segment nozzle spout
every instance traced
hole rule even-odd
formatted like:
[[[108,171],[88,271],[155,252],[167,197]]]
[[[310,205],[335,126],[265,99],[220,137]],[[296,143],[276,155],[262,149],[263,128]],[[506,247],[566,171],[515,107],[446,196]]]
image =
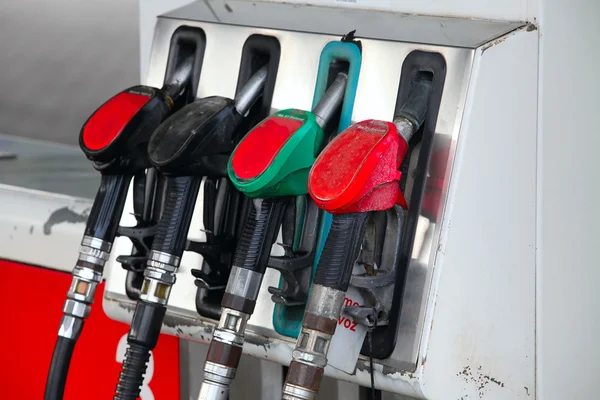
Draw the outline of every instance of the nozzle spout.
[[[174,100],[182,95],[188,82],[191,78],[193,65],[193,61],[194,61],[192,56],[188,56],[176,69],[169,80],[163,85],[162,91]]]
[[[344,73],[338,73],[338,74],[333,82],[329,87],[319,102],[312,111],[317,118],[317,122],[323,130],[329,121],[339,108],[341,105],[344,97],[348,76]]]
[[[396,126],[400,135],[408,142],[414,133],[420,128],[424,121],[427,111],[432,85],[431,76],[426,76],[416,82],[416,83],[410,91],[407,99],[394,120]]]
[[[255,72],[241,89],[235,96],[235,108],[240,115],[245,116],[246,114],[261,94],[266,82],[268,70],[268,66],[265,65]]]

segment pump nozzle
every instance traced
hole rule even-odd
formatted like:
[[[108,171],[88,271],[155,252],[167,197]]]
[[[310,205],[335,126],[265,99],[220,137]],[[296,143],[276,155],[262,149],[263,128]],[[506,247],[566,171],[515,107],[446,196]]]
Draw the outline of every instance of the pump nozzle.
[[[188,56],[175,70],[172,76],[163,86],[162,90],[165,94],[173,99],[178,98],[184,91],[185,87],[188,83],[189,79],[191,78],[193,65],[194,60],[192,56]]]
[[[268,70],[268,66],[265,65],[255,72],[236,95],[234,100],[235,102],[235,108],[240,115],[245,116],[262,92],[262,90],[266,82]]]
[[[321,99],[312,111],[316,117],[318,125],[324,130],[329,121],[339,108],[343,100],[348,78],[347,74],[343,73],[338,73],[338,74]]]
[[[396,127],[399,135],[404,138],[407,143],[415,132],[421,127],[427,112],[432,83],[430,75],[423,75],[410,90],[407,100],[401,108],[393,122]]]

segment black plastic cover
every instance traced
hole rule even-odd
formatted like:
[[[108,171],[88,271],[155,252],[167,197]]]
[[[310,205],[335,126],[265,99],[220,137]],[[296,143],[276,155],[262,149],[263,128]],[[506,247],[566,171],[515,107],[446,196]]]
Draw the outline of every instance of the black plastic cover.
[[[161,172],[167,174],[225,176],[228,155],[234,148],[234,136],[242,118],[235,109],[233,100],[217,96],[213,96],[198,100],[186,106],[170,117],[158,128],[152,136],[148,145],[148,153],[152,164]]]
[[[147,145],[152,134],[166,117],[170,110],[164,97],[161,92],[154,88],[146,86],[134,86],[123,91],[123,93],[132,93],[141,92],[151,96],[150,100],[133,116],[117,137],[107,146],[99,150],[89,150],[83,140],[83,131],[92,117],[108,103],[110,99],[102,105],[87,119],[82,128],[79,138],[80,146],[87,158],[94,162],[94,167],[99,170],[112,173],[135,172],[149,167],[150,163],[147,156]]]

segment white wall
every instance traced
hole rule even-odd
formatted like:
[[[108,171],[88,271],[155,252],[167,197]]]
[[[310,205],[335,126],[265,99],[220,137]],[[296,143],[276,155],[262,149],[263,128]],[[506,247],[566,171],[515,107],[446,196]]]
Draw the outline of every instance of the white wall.
[[[542,400],[585,399],[596,399],[600,397],[600,289],[600,235],[597,230],[600,225],[600,159],[597,154],[600,147],[599,117],[600,97],[600,46],[596,43],[600,37],[600,2],[593,0],[543,0],[541,10],[541,26],[538,158],[538,312],[537,317],[538,339],[538,392]]]

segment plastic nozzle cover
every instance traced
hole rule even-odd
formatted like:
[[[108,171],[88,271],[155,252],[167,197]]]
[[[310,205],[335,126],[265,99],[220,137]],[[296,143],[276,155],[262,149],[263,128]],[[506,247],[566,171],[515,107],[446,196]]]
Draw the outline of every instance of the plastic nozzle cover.
[[[326,91],[321,99],[312,111],[315,115],[317,119],[317,122],[323,130],[327,124],[340,107],[343,101],[348,77],[346,73],[338,73],[335,79]]]
[[[85,150],[96,152],[100,151],[106,148],[117,139],[136,115],[152,98],[156,96],[156,92],[153,88],[142,86],[137,86],[124,91],[111,98],[95,111],[85,124],[81,133],[81,143]]]
[[[309,193],[319,207],[333,214],[339,214],[353,212],[362,212],[388,209],[399,202],[401,196],[398,182],[401,175],[398,170],[403,156],[407,150],[407,143],[398,136],[396,128],[393,123],[377,120],[366,120],[351,126],[336,137],[320,154],[310,172],[308,185]]]

